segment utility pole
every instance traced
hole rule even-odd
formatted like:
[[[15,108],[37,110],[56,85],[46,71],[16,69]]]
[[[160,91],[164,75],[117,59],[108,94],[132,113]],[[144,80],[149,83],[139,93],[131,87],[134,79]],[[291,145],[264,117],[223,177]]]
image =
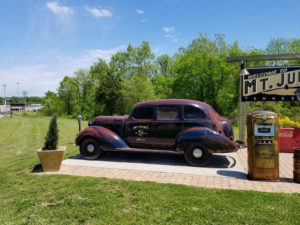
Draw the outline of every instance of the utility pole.
[[[6,105],[6,96],[5,93],[6,95],[5,90],[7,85],[5,84],[1,85],[4,87],[4,105]]]
[[[19,101],[19,82],[16,82],[17,86],[18,96],[17,94],[18,99],[17,97],[17,104]]]

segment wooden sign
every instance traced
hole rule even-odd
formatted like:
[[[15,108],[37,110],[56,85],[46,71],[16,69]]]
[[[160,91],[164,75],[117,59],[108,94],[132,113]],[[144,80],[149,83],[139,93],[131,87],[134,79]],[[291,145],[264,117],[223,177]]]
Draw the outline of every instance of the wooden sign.
[[[296,95],[300,90],[300,66],[289,66],[287,67],[272,67],[250,68],[246,68],[243,75],[241,75],[242,83],[242,101],[296,101],[297,97]]]

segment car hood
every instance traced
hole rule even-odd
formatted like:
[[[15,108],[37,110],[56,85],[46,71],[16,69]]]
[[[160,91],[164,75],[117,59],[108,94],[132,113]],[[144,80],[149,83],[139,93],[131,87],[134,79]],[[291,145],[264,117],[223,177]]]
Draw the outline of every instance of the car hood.
[[[126,120],[128,117],[128,115],[124,115],[126,116],[99,116],[92,119],[89,123],[89,125],[94,125],[103,123],[116,122],[123,122],[125,118]]]

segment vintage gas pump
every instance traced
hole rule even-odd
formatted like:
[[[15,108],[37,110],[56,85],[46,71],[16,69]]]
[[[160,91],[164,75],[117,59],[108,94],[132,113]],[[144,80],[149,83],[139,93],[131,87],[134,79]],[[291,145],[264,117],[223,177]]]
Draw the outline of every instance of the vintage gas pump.
[[[249,113],[247,117],[247,128],[248,155],[248,178],[250,179],[271,180],[275,180],[279,179],[279,157],[278,134],[278,117],[276,113],[268,111],[254,111],[256,112]]]

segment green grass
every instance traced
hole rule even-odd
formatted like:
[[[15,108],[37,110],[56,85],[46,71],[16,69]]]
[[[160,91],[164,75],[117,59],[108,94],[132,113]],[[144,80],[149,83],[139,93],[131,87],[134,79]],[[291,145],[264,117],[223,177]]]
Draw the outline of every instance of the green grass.
[[[42,146],[50,118],[44,117],[26,117],[16,116],[11,119],[7,117],[0,119],[0,224],[290,224],[300,224],[300,194],[287,194],[265,193],[250,191],[242,191],[207,189],[171,184],[162,184],[150,182],[140,182],[111,179],[57,175],[44,175],[31,173],[32,169],[40,163],[35,151]],[[67,145],[66,158],[78,154],[78,150],[74,143],[74,138],[78,128],[77,121],[58,118],[58,123],[60,134],[60,145]]]

